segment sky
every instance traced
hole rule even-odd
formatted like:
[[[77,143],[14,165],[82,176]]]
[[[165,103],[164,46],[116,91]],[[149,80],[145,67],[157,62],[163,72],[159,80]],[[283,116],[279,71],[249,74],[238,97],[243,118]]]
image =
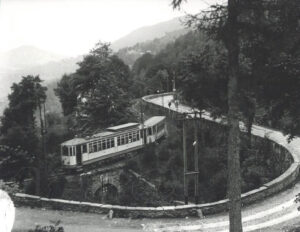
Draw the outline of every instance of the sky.
[[[69,56],[74,56],[86,53],[99,41],[108,42],[112,42],[140,27],[151,25],[184,15],[186,13],[196,13],[203,9],[208,7],[207,3],[211,0],[189,0],[183,4],[181,10],[173,10],[171,6],[171,0],[0,0],[0,53],[24,45],[36,46],[36,47],[62,55]]]

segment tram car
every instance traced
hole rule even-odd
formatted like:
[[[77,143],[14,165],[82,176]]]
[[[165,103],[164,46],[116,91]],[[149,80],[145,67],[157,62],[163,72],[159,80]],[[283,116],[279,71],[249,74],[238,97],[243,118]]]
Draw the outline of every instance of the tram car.
[[[155,142],[166,135],[166,131],[165,116],[154,116],[145,121],[143,124],[137,123],[128,123],[111,127],[110,127],[99,133],[83,138],[75,138],[67,141],[61,144],[61,154],[63,166],[69,169],[73,169],[94,163],[99,161],[117,157],[123,154],[142,148],[145,144],[149,144]]]

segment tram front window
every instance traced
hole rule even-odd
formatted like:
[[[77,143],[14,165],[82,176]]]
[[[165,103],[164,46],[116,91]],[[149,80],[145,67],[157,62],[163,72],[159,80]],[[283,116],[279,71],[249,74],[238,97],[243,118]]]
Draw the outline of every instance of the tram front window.
[[[68,147],[64,146],[63,145],[62,152],[63,157],[64,156],[68,156],[69,155],[68,152]]]
[[[152,135],[152,128],[150,126],[148,129],[148,135]]]
[[[78,145],[76,147],[76,155],[81,155],[81,147],[82,146]]]
[[[83,153],[86,153],[87,151],[87,145],[85,143],[83,146],[82,144],[82,149]]]

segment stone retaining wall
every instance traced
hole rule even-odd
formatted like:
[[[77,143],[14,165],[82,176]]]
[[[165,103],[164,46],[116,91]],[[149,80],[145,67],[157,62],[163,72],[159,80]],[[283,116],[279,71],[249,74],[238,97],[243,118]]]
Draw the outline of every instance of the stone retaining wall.
[[[201,209],[204,215],[216,213],[228,210],[228,199],[210,203],[194,205],[195,204],[175,206],[153,207],[130,207],[114,205],[106,205],[87,202],[69,201],[67,200],[43,198],[30,195],[17,193],[12,197],[16,206],[23,206],[40,207],[50,209],[67,210],[96,213],[107,213],[111,208],[114,212],[114,215],[118,217],[130,217],[134,218],[145,217],[151,218],[168,217],[176,217],[197,216],[197,210]],[[259,188],[242,194],[242,203],[245,205],[261,200],[271,195],[283,190],[293,184],[297,178],[299,173],[299,159],[300,155],[298,150],[291,146],[285,141],[281,140],[279,141],[277,137],[272,135],[272,133],[266,137],[266,135],[254,132],[253,135],[269,139],[271,141],[277,144],[275,148],[285,156],[291,156],[292,163],[288,169],[281,175],[270,182],[265,184]],[[171,93],[166,93],[164,94],[147,96],[143,98],[147,109],[155,112],[166,113],[170,113],[175,115],[180,113],[172,112],[168,109],[147,101],[159,96],[166,96]]]

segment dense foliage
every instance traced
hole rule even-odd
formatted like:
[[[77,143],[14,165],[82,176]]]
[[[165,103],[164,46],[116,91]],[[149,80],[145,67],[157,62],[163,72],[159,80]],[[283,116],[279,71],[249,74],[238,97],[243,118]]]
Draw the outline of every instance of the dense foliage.
[[[138,183],[131,184],[130,180],[125,190],[126,202],[136,205],[149,205],[149,202],[156,206],[166,204],[176,204],[176,201],[183,201],[183,183],[182,132],[181,125],[174,125],[174,122],[168,122],[168,137],[157,144],[153,144],[149,145],[135,157],[128,161],[127,168],[132,169],[141,174],[149,181],[157,186],[158,191],[158,195],[148,191],[141,195]],[[204,121],[199,125],[203,135],[198,135],[201,142],[199,153],[199,189],[201,202],[210,202],[224,199],[227,195],[226,191],[227,185],[227,131],[226,127]],[[242,188],[242,193],[259,187],[275,178],[285,171],[289,164],[285,162],[285,157],[280,154],[275,152],[270,142],[257,138],[253,143],[255,144],[250,150],[247,145],[247,137],[245,134],[242,138],[241,156]],[[193,136],[188,136],[187,141],[188,169],[193,171]],[[190,178],[189,185],[189,191],[190,201],[194,201],[194,185],[193,178]],[[193,135],[193,124],[189,122],[187,135]]]
[[[5,109],[3,117],[1,118],[0,157],[0,178],[6,181],[10,180],[22,183],[25,178],[33,178],[34,180],[28,191],[33,194],[42,194],[47,196],[52,190],[51,183],[47,181],[48,174],[55,173],[60,166],[59,144],[64,140],[66,135],[65,122],[57,113],[46,112],[45,104],[46,100],[46,87],[42,87],[42,80],[37,76],[26,76],[18,83],[14,83],[12,87],[12,92],[9,96],[9,106]]]
[[[9,106],[5,110],[2,118],[1,119],[1,125],[2,143],[12,147],[20,147],[25,150],[32,153],[36,152],[38,147],[38,140],[36,132],[36,120],[35,113],[40,104],[45,101],[46,96],[45,94],[46,88],[42,87],[40,78],[37,76],[25,76],[18,84],[14,83],[12,87],[11,86],[12,92],[8,97],[9,101]]]
[[[77,129],[76,133],[87,133],[96,129],[106,127],[110,125],[123,123],[128,121],[131,116],[129,109],[130,97],[129,88],[131,84],[129,69],[117,56],[113,55],[108,44],[103,44],[99,43],[88,55],[84,57],[83,61],[78,64],[79,68],[75,73],[63,76],[56,89],[56,93],[62,104],[64,115],[70,115],[74,123],[72,126]]]
[[[18,84],[14,83],[12,87],[12,93],[8,96],[9,102],[9,106],[5,109],[3,117],[1,119],[1,144],[2,144],[0,153],[2,161],[1,170],[2,168],[2,178],[15,178],[20,181],[29,176],[28,173],[31,173],[35,179],[36,187],[36,191],[39,195],[41,189],[43,193],[47,191],[47,187],[45,163],[44,155],[40,139],[43,132],[45,131],[42,128],[43,121],[42,116],[42,109],[44,105],[46,97],[46,87],[42,87],[42,82],[39,76],[25,76]],[[37,130],[41,128],[41,132]]]

